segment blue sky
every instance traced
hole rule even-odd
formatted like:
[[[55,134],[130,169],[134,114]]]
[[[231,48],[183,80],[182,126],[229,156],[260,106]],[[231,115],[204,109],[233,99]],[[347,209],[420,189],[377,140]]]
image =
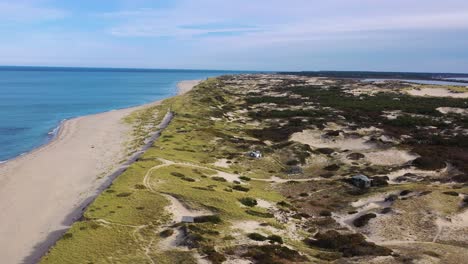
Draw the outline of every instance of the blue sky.
[[[142,0],[83,0],[79,1],[49,0],[20,0],[10,1],[0,0],[0,65],[27,65],[162,68],[273,70],[357,70],[404,71],[468,72],[468,0],[330,0],[324,1],[302,0]]]

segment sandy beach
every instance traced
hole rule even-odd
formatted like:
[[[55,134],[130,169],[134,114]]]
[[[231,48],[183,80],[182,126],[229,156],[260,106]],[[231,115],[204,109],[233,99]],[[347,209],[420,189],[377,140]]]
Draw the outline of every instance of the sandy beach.
[[[131,139],[131,127],[121,120],[133,111],[159,103],[154,102],[146,105],[75,118],[64,122],[56,138],[47,144],[27,154],[4,163],[0,164],[0,254],[2,263],[36,263],[47,250],[76,219],[80,217],[83,207],[95,197],[112,175],[116,175],[123,162],[132,158],[127,156],[124,144]],[[178,84],[178,94],[184,94],[200,81],[183,81]]]

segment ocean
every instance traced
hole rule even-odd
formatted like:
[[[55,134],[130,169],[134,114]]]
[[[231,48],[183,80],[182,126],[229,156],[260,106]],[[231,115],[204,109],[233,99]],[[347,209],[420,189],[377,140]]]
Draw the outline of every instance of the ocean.
[[[186,80],[201,79],[228,74],[248,73],[233,71],[189,70],[169,70],[89,68],[32,67],[0,67],[0,161],[4,161],[30,151],[48,142],[53,138],[58,127],[62,121],[70,118],[140,105],[175,95],[177,91],[176,85],[179,81]]]

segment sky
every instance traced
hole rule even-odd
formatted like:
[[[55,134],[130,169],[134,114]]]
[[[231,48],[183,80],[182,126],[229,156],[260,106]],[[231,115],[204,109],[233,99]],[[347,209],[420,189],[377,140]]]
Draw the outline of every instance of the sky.
[[[157,68],[294,71],[309,70],[361,70],[384,71],[448,72],[468,73],[468,0],[462,0],[298,0],[124,0],[18,0],[12,1],[0,0],[0,65]]]

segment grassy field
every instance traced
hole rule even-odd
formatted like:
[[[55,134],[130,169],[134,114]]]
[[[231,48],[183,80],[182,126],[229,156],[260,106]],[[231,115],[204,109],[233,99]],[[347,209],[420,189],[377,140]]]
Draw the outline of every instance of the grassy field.
[[[351,151],[339,148],[321,148],[289,140],[292,134],[311,128],[330,139],[345,134],[350,138],[364,137],[377,148],[384,149],[394,147],[410,149],[424,157],[418,166],[423,167],[436,161],[443,165],[448,161],[461,172],[466,171],[466,148],[457,142],[467,137],[457,131],[466,126],[465,117],[458,115],[443,116],[435,109],[441,106],[466,108],[467,100],[444,98],[420,98],[383,91],[372,96],[356,96],[346,93],[343,86],[356,85],[351,81],[334,81],[329,85],[310,84],[302,79],[286,77],[277,83],[278,76],[271,76],[276,81],[266,82],[257,76],[230,77],[208,79],[197,86],[189,93],[164,100],[161,104],[134,113],[124,120],[134,127],[135,140],[128,144],[133,148],[140,146],[169,110],[175,116],[157,141],[87,208],[82,219],[74,224],[42,260],[41,263],[200,263],[201,259],[214,263],[222,263],[227,260],[248,260],[258,264],[282,263],[324,263],[344,257],[362,257],[355,260],[365,262],[376,256],[385,256],[394,261],[405,260],[400,256],[390,256],[391,250],[367,240],[357,231],[370,232],[341,224],[336,216],[357,214],[353,203],[377,196],[391,200],[394,209],[415,218],[407,222],[413,226],[418,216],[413,211],[447,217],[461,213],[462,194],[468,192],[466,185],[450,183],[440,184],[440,179],[420,178],[414,181],[389,184],[381,178],[382,184],[363,191],[349,183],[349,177],[357,173],[378,177],[403,169],[409,169],[411,164],[375,165],[362,160],[344,161]],[[183,214],[194,214],[194,223],[180,223],[174,219],[182,213],[168,209],[184,207]],[[390,110],[399,110],[403,112],[397,119],[389,120],[381,114]],[[382,143],[378,138],[384,134],[390,137],[401,138],[397,143]],[[264,156],[260,159],[250,158],[247,153],[258,149]],[[392,247],[403,254],[412,254],[407,247]],[[365,135],[359,133],[359,128],[377,128]],[[375,208],[368,212],[386,217]],[[327,128],[332,122],[340,131]],[[404,190],[412,195],[399,195]],[[417,177],[411,173],[405,177]],[[201,216],[193,212],[205,212]],[[446,177],[444,183],[453,179]],[[419,210],[418,201],[424,209]]]
[[[213,178],[219,171],[252,177],[265,178],[261,173],[271,165],[265,161],[255,164],[246,158],[246,163],[232,166],[232,168],[217,168],[212,164],[219,158],[228,158],[242,154],[249,148],[240,150],[237,144],[230,143],[228,139],[248,137],[238,124],[210,120],[210,117],[220,116],[218,100],[229,100],[229,96],[215,91],[214,86],[218,85],[218,81],[213,79],[205,82],[187,94],[166,100],[161,104],[133,114],[125,120],[133,125],[137,140],[132,144],[139,145],[147,136],[145,127],[153,126],[160,121],[168,109],[174,112],[175,116],[160,138],[138,161],[134,163],[106,190],[87,208],[81,221],[76,222],[43,259],[41,263],[187,263],[195,261],[190,251],[167,250],[161,252],[156,245],[161,239],[158,234],[171,220],[170,212],[165,209],[170,203],[160,193],[169,194],[193,208],[202,208],[212,212],[220,217],[221,223],[199,223],[197,232],[203,236],[200,252],[206,254],[209,249],[221,245],[229,246],[229,229],[234,221],[253,220],[276,223],[270,218],[264,208],[246,208],[238,201],[242,198],[251,197],[265,200],[274,204],[284,199],[279,193],[272,190],[268,182],[252,181],[235,183]],[[161,166],[161,160],[170,160],[175,165]],[[185,177],[174,177],[174,172]],[[210,234],[202,230],[211,230]]]

